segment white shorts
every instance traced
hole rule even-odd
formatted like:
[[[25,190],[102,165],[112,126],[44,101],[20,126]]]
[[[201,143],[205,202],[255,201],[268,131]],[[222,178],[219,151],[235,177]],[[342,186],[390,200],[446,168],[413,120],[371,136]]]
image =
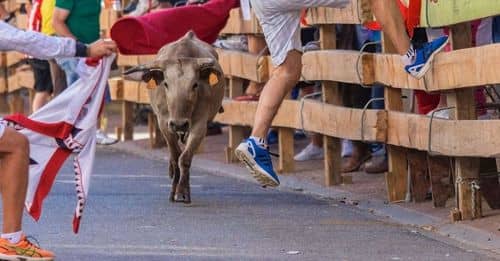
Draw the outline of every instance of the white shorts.
[[[289,51],[296,50],[302,52],[302,47],[300,35],[300,13],[303,8],[322,7],[342,8],[348,5],[352,1],[348,0],[251,0],[252,7],[260,23],[264,33],[268,47],[270,51],[273,63],[277,67],[284,62]]]
[[[6,126],[2,123],[0,121],[0,137],[1,139],[5,131]]]

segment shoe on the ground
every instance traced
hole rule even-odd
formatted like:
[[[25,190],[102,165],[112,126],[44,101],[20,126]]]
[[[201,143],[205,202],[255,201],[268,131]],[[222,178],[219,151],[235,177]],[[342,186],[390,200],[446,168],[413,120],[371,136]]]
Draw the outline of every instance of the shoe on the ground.
[[[110,145],[114,144],[118,142],[118,140],[107,136],[107,134],[100,130],[97,130],[96,133],[96,143],[100,145]]]
[[[244,52],[248,51],[248,41],[246,36],[242,36],[236,35],[235,36],[231,36],[225,39],[217,39],[213,45],[217,48],[219,48],[229,50],[244,51]]]
[[[316,160],[321,159],[324,157],[324,153],[323,148],[317,146],[312,143],[309,143],[303,150],[296,155],[294,156],[294,160],[297,161],[301,161]]]
[[[414,77],[418,79],[422,78],[428,70],[433,59],[435,55],[441,51],[445,47],[448,42],[448,36],[443,36],[423,45],[421,48],[415,50],[416,54],[415,55],[414,61],[412,64],[405,66],[405,70]]]
[[[257,144],[254,140],[249,138],[244,141],[236,148],[235,153],[236,157],[242,162],[244,163],[254,177],[262,186],[267,187],[275,187],[279,186],[280,182],[278,177],[273,168],[271,157],[268,148],[263,148]]]
[[[365,172],[369,174],[377,174],[384,173],[388,171],[388,160],[386,156],[383,156],[379,157],[373,157],[370,161],[366,162],[364,169]]]
[[[51,252],[40,248],[32,243],[23,235],[20,241],[16,244],[11,243],[6,239],[0,239],[0,260],[17,261],[50,261],[54,260],[55,255]]]
[[[444,110],[439,110],[435,112],[433,117],[435,118],[442,119],[450,119],[450,110],[452,109],[446,109]],[[427,116],[432,116],[434,110],[427,113]]]
[[[125,14],[128,14],[134,11],[136,8],[138,4],[138,0],[132,0],[132,2],[131,0],[123,10],[124,15]]]

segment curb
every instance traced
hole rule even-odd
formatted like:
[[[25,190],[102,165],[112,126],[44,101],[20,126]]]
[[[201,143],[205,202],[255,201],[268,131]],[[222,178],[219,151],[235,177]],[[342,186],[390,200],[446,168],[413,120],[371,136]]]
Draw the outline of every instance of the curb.
[[[411,209],[405,208],[395,204],[389,204],[382,200],[357,200],[355,194],[344,190],[338,187],[324,187],[320,185],[293,177],[280,175],[281,186],[277,190],[297,192],[323,198],[341,201],[373,214],[380,217],[389,218],[402,225],[412,226],[420,232],[439,241],[443,241],[442,237],[451,239],[459,243],[461,248],[475,248],[474,251],[478,251],[491,257],[499,259],[500,251],[500,236],[475,228],[459,223],[452,223]],[[255,182],[252,176],[248,174],[245,168],[235,164],[226,164],[204,159],[200,159],[195,157],[192,164],[192,169],[200,171],[209,172],[216,175],[234,178],[254,183]],[[118,151],[134,154],[139,156],[156,160],[165,160],[166,154],[152,152],[129,143],[121,142],[107,148]],[[439,238],[433,237],[432,232],[442,236]],[[446,242],[452,244],[455,242]]]

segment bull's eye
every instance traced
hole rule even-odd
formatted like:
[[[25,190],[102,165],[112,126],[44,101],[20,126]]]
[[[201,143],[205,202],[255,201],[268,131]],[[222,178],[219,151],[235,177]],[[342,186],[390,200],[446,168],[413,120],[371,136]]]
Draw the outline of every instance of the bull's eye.
[[[164,87],[167,89],[168,89],[168,84],[165,82],[163,82]]]
[[[193,90],[196,90],[198,87],[198,83],[194,83],[193,87],[192,85]]]

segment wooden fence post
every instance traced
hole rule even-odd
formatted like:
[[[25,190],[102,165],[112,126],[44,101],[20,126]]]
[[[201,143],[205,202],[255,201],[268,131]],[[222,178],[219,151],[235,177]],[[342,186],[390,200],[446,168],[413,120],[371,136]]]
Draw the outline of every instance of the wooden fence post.
[[[407,167],[407,151],[405,148],[388,145],[386,147],[388,155],[388,160],[389,170],[386,174],[386,179],[388,198],[389,202],[396,202],[405,200],[407,191],[408,178]],[[401,89],[385,87],[385,108],[389,111],[401,111],[403,110]],[[395,48],[386,35],[383,35],[383,49],[384,53],[395,53]],[[391,129],[391,126],[387,127]]]
[[[342,183],[341,168],[341,140],[338,138],[323,136],[325,178],[325,185],[328,186],[338,185]],[[323,81],[322,86],[322,98],[324,103],[339,105],[342,104],[337,82]],[[336,49],[336,32],[335,25],[321,25],[319,29],[320,31],[320,46],[322,50],[329,49]]]
[[[458,207],[462,220],[467,220],[482,217],[481,196],[479,189],[474,189],[474,184],[479,185],[479,158],[468,158],[460,157],[455,159],[455,165],[457,189],[456,196],[458,200]],[[476,105],[474,95],[474,88],[467,88],[465,89],[455,90],[447,95],[447,99],[448,105],[455,107],[452,117],[458,120],[472,120],[476,119]],[[468,22],[455,25],[451,27],[451,39],[453,50],[464,49],[472,46],[472,41],[471,26]]]

